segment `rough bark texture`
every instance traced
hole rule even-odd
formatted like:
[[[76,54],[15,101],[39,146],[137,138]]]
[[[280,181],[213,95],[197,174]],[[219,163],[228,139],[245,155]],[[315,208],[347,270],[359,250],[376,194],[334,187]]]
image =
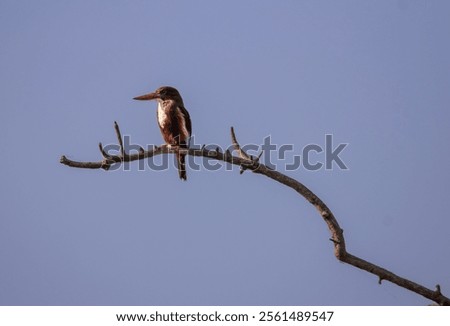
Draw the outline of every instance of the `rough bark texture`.
[[[382,280],[387,280],[399,286],[421,295],[435,302],[440,305],[450,305],[450,299],[441,294],[440,286],[436,284],[436,290],[431,290],[421,285],[399,276],[385,269],[351,254],[347,252],[343,232],[337,220],[331,211],[322,200],[303,184],[298,181],[270,168],[265,165],[260,163],[259,159],[262,153],[256,158],[250,156],[241,149],[235,135],[233,128],[231,128],[231,136],[233,145],[239,157],[233,155],[228,151],[222,153],[218,147],[216,150],[207,150],[204,145],[201,149],[184,149],[170,148],[166,145],[159,146],[147,151],[141,148],[139,153],[129,155],[125,152],[121,135],[118,124],[115,122],[115,130],[121,150],[120,155],[112,156],[104,152],[101,142],[99,146],[100,151],[104,160],[97,162],[80,162],[74,161],[62,156],[60,162],[65,165],[76,168],[101,169],[108,170],[113,164],[117,164],[139,160],[162,154],[174,153],[178,150],[184,152],[188,155],[203,157],[207,159],[219,160],[240,166],[242,174],[245,170],[249,170],[254,173],[263,175],[291,188],[301,195],[309,202],[316,207],[320,215],[327,225],[331,235],[330,239],[334,245],[334,254],[338,260],[344,262],[378,276],[380,285]]]

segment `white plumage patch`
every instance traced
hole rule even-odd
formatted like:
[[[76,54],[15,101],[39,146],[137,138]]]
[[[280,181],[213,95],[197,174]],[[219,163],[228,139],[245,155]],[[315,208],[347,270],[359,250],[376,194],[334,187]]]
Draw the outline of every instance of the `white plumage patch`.
[[[163,127],[164,129],[165,122],[167,118],[167,115],[162,105],[162,102],[158,101],[158,110],[157,114],[158,118],[158,122],[162,129]]]

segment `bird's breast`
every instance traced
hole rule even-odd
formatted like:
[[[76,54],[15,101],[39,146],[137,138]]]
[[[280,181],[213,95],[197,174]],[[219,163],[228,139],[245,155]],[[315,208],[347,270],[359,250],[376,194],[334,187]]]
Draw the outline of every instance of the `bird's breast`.
[[[168,118],[169,118],[167,110],[162,104],[163,103],[158,102],[158,109],[157,113],[158,123],[161,128],[164,128],[165,126],[168,122]]]
[[[186,144],[186,143],[190,136],[190,133],[188,129],[187,120],[189,117],[186,111],[182,106],[181,108],[174,102],[158,102],[157,117],[161,132],[164,139],[167,144]]]

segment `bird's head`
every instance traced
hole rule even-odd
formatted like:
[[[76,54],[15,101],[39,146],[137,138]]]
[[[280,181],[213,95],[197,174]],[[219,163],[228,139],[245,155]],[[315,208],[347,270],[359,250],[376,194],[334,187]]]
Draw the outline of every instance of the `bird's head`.
[[[153,100],[155,99],[159,101],[163,101],[172,100],[176,102],[182,103],[183,102],[180,94],[176,88],[168,86],[164,86],[159,88],[155,91],[151,93],[140,96],[133,98],[136,100]]]

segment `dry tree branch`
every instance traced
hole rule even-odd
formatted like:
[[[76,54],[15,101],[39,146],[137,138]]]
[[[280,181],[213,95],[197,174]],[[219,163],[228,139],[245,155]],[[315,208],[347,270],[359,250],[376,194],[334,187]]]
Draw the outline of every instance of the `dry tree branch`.
[[[327,225],[331,235],[330,239],[333,243],[334,247],[334,254],[338,260],[344,262],[378,276],[378,281],[380,285],[382,280],[386,280],[425,297],[435,302],[440,305],[450,305],[450,298],[446,297],[442,295],[440,285],[436,285],[436,290],[432,290],[393,273],[381,267],[362,259],[347,252],[343,232],[332,212],[320,198],[304,185],[300,182],[277,171],[271,169],[265,165],[259,162],[262,152],[255,158],[244,152],[238,142],[233,127],[231,127],[231,138],[234,147],[239,156],[233,156],[228,150],[222,153],[218,147],[216,150],[207,150],[204,145],[199,149],[178,149],[172,146],[162,145],[147,151],[141,148],[138,153],[132,154],[127,154],[124,149],[121,134],[118,124],[115,121],[114,125],[120,148],[120,155],[110,155],[104,151],[102,144],[100,143],[99,148],[104,160],[97,162],[79,162],[71,160],[64,156],[62,156],[59,162],[70,167],[93,169],[102,169],[107,170],[114,164],[139,160],[162,154],[174,153],[178,150],[184,151],[189,155],[222,161],[241,166],[241,174],[247,169],[257,174],[261,174],[291,188],[301,195],[317,209],[320,215]]]

